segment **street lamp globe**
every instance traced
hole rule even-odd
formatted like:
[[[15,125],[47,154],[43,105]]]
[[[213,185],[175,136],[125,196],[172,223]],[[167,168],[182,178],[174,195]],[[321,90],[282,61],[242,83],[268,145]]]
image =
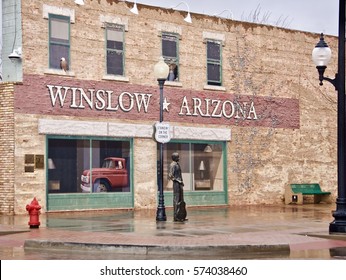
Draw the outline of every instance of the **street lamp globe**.
[[[327,66],[331,58],[331,50],[328,46],[324,39],[323,33],[321,33],[320,40],[316,45],[312,52],[312,59],[316,66]]]
[[[169,67],[164,61],[164,60],[162,56],[159,58],[159,62],[155,64],[154,69],[154,74],[158,81],[159,80],[166,80],[168,76],[169,72]]]

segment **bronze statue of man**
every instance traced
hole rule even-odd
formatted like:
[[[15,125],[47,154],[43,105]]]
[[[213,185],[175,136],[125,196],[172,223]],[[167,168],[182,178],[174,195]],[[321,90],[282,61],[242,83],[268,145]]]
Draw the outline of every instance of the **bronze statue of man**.
[[[173,152],[175,153],[172,153],[172,162],[170,165],[169,173],[169,177],[173,182],[173,197],[174,217],[174,221],[178,221],[181,222],[186,220],[187,213],[186,210],[186,205],[184,201],[183,192],[183,188],[184,184],[183,182],[181,169],[179,163],[179,155],[177,152]]]

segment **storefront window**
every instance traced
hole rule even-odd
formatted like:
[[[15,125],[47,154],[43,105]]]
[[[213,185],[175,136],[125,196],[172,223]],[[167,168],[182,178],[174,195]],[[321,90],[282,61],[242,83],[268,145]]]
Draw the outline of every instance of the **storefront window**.
[[[172,182],[168,180],[168,172],[171,161],[171,156],[173,152],[178,152],[180,156],[180,163],[184,184],[184,191],[224,191],[224,185],[223,143],[177,143],[172,142],[165,144],[164,155],[164,191],[172,191]]]
[[[130,141],[124,141],[105,140],[85,139],[70,139],[48,138],[48,193],[82,193],[105,192],[130,192]]]

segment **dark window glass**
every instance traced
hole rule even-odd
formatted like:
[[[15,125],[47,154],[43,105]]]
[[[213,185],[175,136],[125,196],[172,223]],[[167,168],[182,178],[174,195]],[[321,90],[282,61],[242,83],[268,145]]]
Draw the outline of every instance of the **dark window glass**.
[[[220,65],[216,64],[208,63],[207,69],[208,79],[208,84],[213,85],[221,85],[220,78]]]
[[[177,37],[175,36],[167,35],[163,35],[162,38],[162,53],[164,57],[175,59],[177,58]]]
[[[208,41],[207,46],[207,54],[208,60],[220,60],[220,44],[215,42],[212,42]]]
[[[119,75],[123,75],[123,55],[122,53],[118,53],[115,51],[111,51],[107,50],[107,72],[108,74]]]
[[[208,85],[215,85],[220,86],[222,85],[221,76],[221,46],[220,42],[211,41],[207,41],[207,75]]]

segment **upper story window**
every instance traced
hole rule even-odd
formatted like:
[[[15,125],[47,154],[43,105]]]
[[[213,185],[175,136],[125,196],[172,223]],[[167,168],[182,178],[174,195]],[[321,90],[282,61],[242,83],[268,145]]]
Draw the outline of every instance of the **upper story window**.
[[[49,68],[54,69],[61,69],[61,61],[66,61],[67,68],[64,70],[69,70],[70,60],[70,17],[66,16],[57,15],[49,14]]]
[[[116,24],[112,25],[110,24],[106,26],[106,62],[107,74],[112,75],[117,75],[124,76],[124,35],[125,29],[123,25],[118,25]]]
[[[207,40],[206,44],[207,48],[207,84],[210,85],[221,86],[222,84],[222,61],[221,56],[222,46],[221,42],[213,40]]]
[[[169,66],[170,70],[169,74],[167,78],[168,81],[179,81],[179,74],[178,70],[179,64],[179,58],[178,56],[179,48],[178,44],[179,40],[179,35],[171,33],[162,33],[162,55],[164,59],[164,60]]]

